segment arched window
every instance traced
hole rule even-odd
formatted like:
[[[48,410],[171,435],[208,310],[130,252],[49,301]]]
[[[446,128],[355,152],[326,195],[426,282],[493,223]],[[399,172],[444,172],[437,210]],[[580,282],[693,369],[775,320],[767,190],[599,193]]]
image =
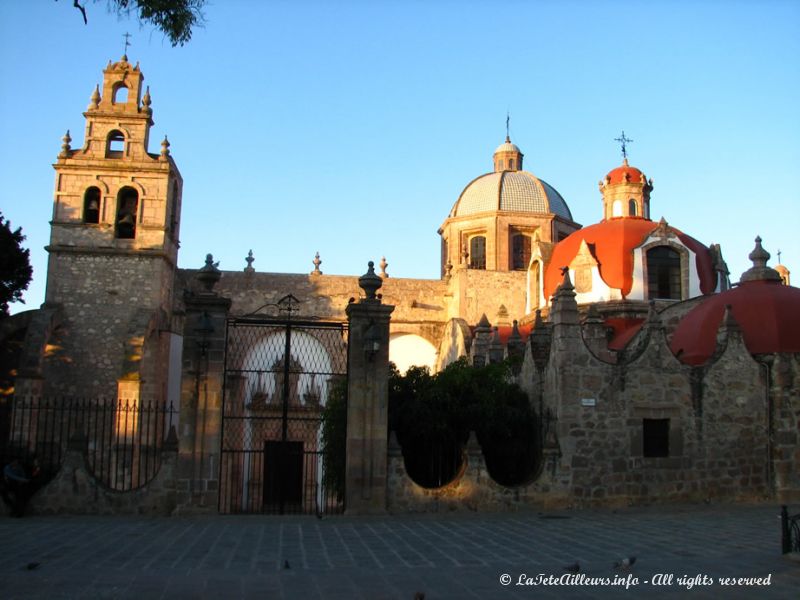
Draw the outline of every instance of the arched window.
[[[636,203],[634,199],[630,199],[629,202],[629,215],[632,216],[636,216],[637,212],[636,207]]]
[[[83,211],[83,222],[88,223],[95,224],[99,223],[100,209],[101,193],[99,188],[93,186],[88,188],[84,194]]]
[[[112,104],[123,104],[127,103],[128,99],[128,89],[125,85],[121,84],[114,88],[112,98]]]
[[[509,170],[514,170],[514,159],[509,159],[508,163],[509,167]]]
[[[469,266],[473,269],[486,269],[486,238],[483,236],[475,236],[470,239],[470,247]]]
[[[681,288],[681,263],[680,254],[675,250],[667,246],[657,246],[647,251],[648,295],[649,299],[669,299],[678,300],[682,299]]]
[[[125,144],[125,139],[123,133],[117,130],[112,130],[108,135],[106,149],[106,158],[120,158],[123,156]]]
[[[122,239],[134,239],[136,234],[136,222],[138,211],[138,191],[131,187],[123,187],[119,192],[117,198],[117,212],[115,224],[115,237]]]
[[[612,217],[619,217],[623,216],[622,209],[622,204],[620,200],[615,200],[612,205]]]
[[[511,239],[511,266],[512,270],[526,270],[530,262],[531,254],[531,241],[530,237],[521,233],[513,233]]]

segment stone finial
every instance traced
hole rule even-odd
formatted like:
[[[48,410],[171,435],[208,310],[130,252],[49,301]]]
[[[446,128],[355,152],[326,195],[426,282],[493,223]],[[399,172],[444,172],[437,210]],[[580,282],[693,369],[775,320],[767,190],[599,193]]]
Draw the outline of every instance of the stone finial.
[[[476,327],[476,331],[481,330],[490,331],[491,327],[490,323],[485,313],[483,313]]]
[[[147,85],[145,94],[142,100],[143,110],[146,114],[152,114],[151,104],[152,102],[149,87]]]
[[[310,273],[313,275],[322,275],[322,271],[320,269],[321,261],[319,252],[317,251],[313,260],[312,263],[314,266],[314,270]]]
[[[536,309],[535,313],[535,317],[533,327],[533,331],[540,330],[544,325],[544,323],[541,314],[541,309]]]
[[[376,294],[377,290],[381,288],[383,283],[381,277],[380,277],[374,273],[374,261],[368,261],[368,271],[358,279],[359,285],[364,292],[366,297],[363,301],[380,301]]]
[[[662,215],[657,227],[652,234],[662,239],[666,239],[670,237],[675,237],[671,234],[668,223]]]
[[[93,110],[98,108],[101,98],[99,90],[99,85],[96,86],[90,97],[90,103],[87,110]]]
[[[453,265],[449,260],[445,266],[445,276],[444,274],[445,281],[449,281],[451,279],[452,275]]]
[[[550,317],[553,324],[579,324],[579,319],[575,291],[569,276],[569,267],[561,267],[564,274],[563,281],[554,294],[551,308]]]
[[[379,264],[381,271],[379,276],[384,279],[388,278],[389,276],[387,272],[386,271],[386,267],[388,266],[388,262],[386,260],[385,256],[383,256],[380,263]]]
[[[504,304],[501,304],[498,309],[496,316],[496,321],[498,325],[510,325],[509,319],[509,315],[508,310]]]
[[[525,344],[520,333],[517,320],[513,320],[512,325],[512,330],[506,342],[506,352],[509,357],[520,358],[524,355],[525,349]],[[515,361],[512,365],[512,372],[515,374],[519,373],[522,364],[518,361]]]
[[[59,154],[59,158],[64,158],[68,157],[71,151],[71,147],[70,144],[72,140],[68,129],[62,139],[61,151]]]
[[[169,151],[170,143],[166,135],[161,143],[161,147],[160,160],[162,161],[166,161],[170,155],[170,149]]]
[[[771,255],[761,245],[762,239],[758,235],[755,239],[755,247],[748,257],[752,261],[753,266],[742,274],[740,282],[755,281],[761,280],[766,281],[773,281],[782,282],[780,274],[774,269],[767,266],[767,262]]]
[[[557,296],[561,291],[568,292],[573,292],[574,288],[569,275],[570,268],[567,266],[561,266],[562,276],[563,274],[562,282],[556,292]]]
[[[206,293],[212,293],[214,287],[221,277],[221,272],[218,268],[219,262],[215,263],[213,261],[213,255],[209,253],[206,257],[205,264],[197,273],[196,277],[204,287]]]
[[[518,322],[515,318],[512,323],[512,330],[507,342],[511,343],[513,341],[514,343],[518,342],[522,342],[522,337],[518,326]]]
[[[493,364],[501,362],[504,358],[504,346],[500,335],[498,326],[494,326],[491,340],[489,346],[489,362]]]
[[[251,264],[255,261],[252,249],[250,249],[246,258],[245,259],[247,265],[244,269],[244,272],[251,273],[255,272],[255,270]]]

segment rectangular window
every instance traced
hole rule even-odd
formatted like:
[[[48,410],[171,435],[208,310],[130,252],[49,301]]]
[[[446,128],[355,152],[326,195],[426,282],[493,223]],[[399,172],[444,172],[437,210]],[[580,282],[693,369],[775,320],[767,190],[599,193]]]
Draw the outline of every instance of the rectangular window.
[[[643,418],[643,457],[669,457],[669,441],[670,419],[653,419]]]

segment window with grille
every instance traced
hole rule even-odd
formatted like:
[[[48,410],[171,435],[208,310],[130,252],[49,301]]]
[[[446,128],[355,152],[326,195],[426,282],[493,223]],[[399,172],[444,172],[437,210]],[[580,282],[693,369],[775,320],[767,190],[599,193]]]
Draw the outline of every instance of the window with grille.
[[[680,300],[682,296],[681,291],[681,265],[680,254],[675,250],[667,246],[657,246],[647,251],[648,293],[649,299],[667,299]]]

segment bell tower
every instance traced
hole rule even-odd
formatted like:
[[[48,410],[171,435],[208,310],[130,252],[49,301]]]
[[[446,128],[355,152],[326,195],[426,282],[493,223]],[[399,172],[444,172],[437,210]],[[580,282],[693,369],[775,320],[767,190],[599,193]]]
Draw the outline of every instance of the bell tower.
[[[176,270],[183,181],[164,137],[159,154],[148,152],[150,128],[153,124],[150,94],[138,65],[131,65],[125,56],[104,68],[102,86],[95,87],[86,111],[83,147],[73,150],[68,130],[55,166],[56,176],[47,279],[46,304],[61,308],[63,319],[63,342],[57,346],[61,358],[51,360],[50,376],[46,376],[45,389],[53,393],[79,393],[86,396],[113,396],[128,399],[142,395],[157,399],[165,386],[174,275]]]

